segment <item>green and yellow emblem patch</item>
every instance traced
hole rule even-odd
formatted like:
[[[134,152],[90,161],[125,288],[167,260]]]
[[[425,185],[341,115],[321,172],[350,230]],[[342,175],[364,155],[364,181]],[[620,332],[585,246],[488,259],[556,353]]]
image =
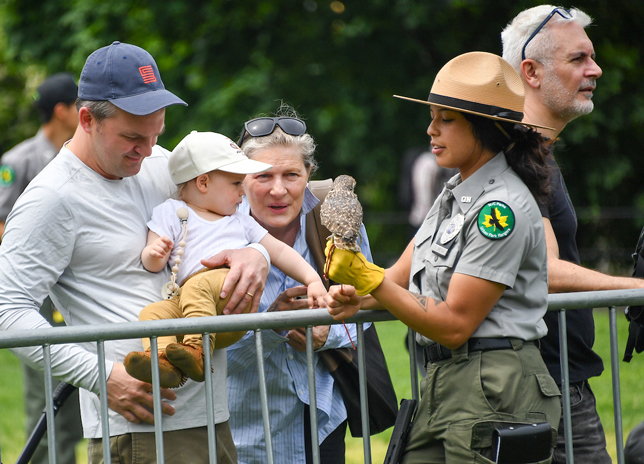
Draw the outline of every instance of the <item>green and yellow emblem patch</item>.
[[[0,165],[0,186],[7,187],[13,184],[15,177],[15,173],[12,167],[8,165]]]
[[[481,234],[487,238],[494,240],[498,240],[508,237],[514,228],[515,224],[515,217],[513,212],[507,204],[499,201],[492,201],[484,205],[480,211],[478,217],[478,227]]]

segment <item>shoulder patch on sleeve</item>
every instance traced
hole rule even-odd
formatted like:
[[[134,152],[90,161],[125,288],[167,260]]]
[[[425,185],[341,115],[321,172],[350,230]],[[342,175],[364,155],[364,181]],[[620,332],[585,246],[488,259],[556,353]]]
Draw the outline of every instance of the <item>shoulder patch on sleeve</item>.
[[[481,209],[478,216],[478,228],[482,235],[491,240],[499,240],[508,237],[514,228],[515,224],[515,217],[511,208],[506,204],[500,201],[492,201],[485,204]]]
[[[10,165],[0,165],[0,186],[7,187],[12,185],[15,179],[15,173],[13,169]]]

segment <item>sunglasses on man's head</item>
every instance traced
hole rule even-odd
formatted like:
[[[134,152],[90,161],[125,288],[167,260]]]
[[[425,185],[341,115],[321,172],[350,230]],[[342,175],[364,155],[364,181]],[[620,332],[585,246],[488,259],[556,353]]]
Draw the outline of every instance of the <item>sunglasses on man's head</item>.
[[[560,8],[554,8],[550,13],[539,25],[526,41],[522,49],[522,61],[526,59],[525,52],[528,45],[531,41],[556,13],[563,18],[569,20],[573,18],[569,10],[565,10]]]
[[[239,139],[238,146],[241,147],[247,133],[253,137],[260,137],[270,135],[274,131],[276,126],[279,126],[283,132],[289,135],[296,136],[304,135],[306,132],[306,124],[301,119],[290,117],[261,117],[247,121],[244,125],[244,129]]]

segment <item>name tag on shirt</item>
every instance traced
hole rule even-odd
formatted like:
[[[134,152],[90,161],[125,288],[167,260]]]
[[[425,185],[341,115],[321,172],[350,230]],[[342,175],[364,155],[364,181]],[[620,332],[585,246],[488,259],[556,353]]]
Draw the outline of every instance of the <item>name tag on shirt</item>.
[[[442,257],[446,256],[449,250],[449,246],[448,248],[442,246],[437,243],[434,243],[431,248],[432,252]]]

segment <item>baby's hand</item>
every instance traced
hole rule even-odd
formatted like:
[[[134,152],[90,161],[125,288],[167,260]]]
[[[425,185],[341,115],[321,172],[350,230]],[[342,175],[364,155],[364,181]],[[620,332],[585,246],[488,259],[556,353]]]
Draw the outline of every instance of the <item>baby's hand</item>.
[[[320,280],[308,285],[307,288],[308,303],[310,309],[318,307],[326,307],[326,302],[324,298],[327,294],[327,290]]]
[[[173,247],[173,243],[171,239],[166,236],[162,236],[155,240],[148,248],[148,252],[151,257],[157,259],[164,259],[171,251]]]

